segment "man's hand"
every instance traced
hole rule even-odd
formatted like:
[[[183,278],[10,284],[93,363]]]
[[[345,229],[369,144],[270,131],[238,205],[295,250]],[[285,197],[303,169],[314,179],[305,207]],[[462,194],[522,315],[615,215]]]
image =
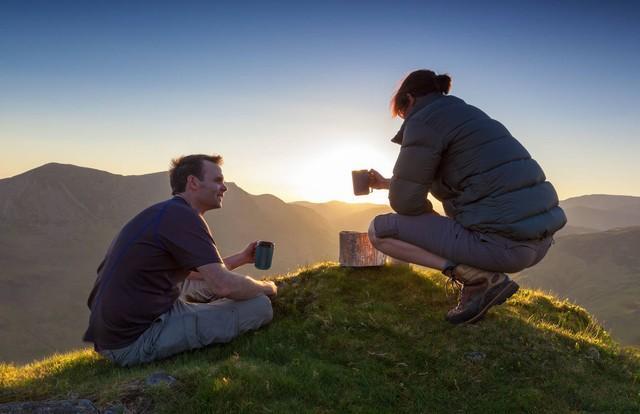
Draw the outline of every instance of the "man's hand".
[[[237,268],[246,264],[255,263],[255,253],[257,242],[252,242],[244,249],[238,253],[228,257],[224,257],[223,261],[228,270],[232,270]]]
[[[255,261],[255,257],[256,247],[258,242],[254,240],[254,242],[249,243],[245,249],[240,253],[243,259],[243,263],[246,264],[254,263]]]
[[[270,298],[274,298],[277,294],[277,287],[273,281],[263,281],[264,285],[264,294]]]
[[[390,180],[383,177],[380,173],[373,169],[369,170],[369,184],[371,188],[376,189],[389,189]]]

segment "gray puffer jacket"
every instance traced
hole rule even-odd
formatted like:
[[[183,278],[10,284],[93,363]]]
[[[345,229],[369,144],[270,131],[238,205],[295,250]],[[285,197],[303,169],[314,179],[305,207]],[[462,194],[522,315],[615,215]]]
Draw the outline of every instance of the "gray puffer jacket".
[[[390,206],[399,214],[418,215],[432,211],[432,206],[426,197],[429,191],[443,203],[446,214],[467,228],[485,233],[495,233],[513,240],[535,240],[551,236],[566,224],[566,216],[558,204],[557,194],[552,184],[548,182],[540,166],[502,124],[457,97],[433,93],[417,99],[398,134],[391,140],[402,145],[395,165],[389,191]]]

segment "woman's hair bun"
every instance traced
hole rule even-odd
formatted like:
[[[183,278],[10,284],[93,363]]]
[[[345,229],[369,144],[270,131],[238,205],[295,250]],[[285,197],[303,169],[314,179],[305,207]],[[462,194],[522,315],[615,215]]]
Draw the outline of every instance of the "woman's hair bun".
[[[432,93],[437,93],[448,94],[451,87],[451,77],[447,74],[437,75],[434,71],[426,69],[421,69],[412,72],[403,79],[400,85],[394,94],[391,100],[391,112],[393,116],[404,116],[410,104],[408,97],[410,94],[414,99]]]
[[[448,94],[450,90],[451,86],[451,77],[446,74],[436,75],[435,80],[439,91],[444,94]]]

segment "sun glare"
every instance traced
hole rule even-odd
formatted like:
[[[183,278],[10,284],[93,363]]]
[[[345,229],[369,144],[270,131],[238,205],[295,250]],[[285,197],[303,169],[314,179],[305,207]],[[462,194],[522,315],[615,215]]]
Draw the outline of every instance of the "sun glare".
[[[351,170],[375,169],[385,176],[390,176],[393,163],[395,159],[395,154],[386,154],[370,146],[351,142],[330,149],[316,154],[299,169],[300,173],[297,177],[291,177],[291,184],[296,187],[296,192],[302,195],[305,200],[316,202],[323,202],[334,200],[353,202],[387,203],[387,191],[375,190],[369,195],[361,196],[354,196],[351,175]]]

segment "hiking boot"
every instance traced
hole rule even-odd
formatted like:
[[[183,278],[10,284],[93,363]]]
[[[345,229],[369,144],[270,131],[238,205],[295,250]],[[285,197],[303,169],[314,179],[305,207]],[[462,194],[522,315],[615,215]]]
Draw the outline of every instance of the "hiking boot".
[[[513,281],[504,273],[486,271],[465,265],[458,265],[445,274],[462,285],[457,306],[446,313],[446,319],[453,324],[468,323],[473,323],[481,319],[492,306],[501,304],[518,291],[519,287],[517,283]]]

